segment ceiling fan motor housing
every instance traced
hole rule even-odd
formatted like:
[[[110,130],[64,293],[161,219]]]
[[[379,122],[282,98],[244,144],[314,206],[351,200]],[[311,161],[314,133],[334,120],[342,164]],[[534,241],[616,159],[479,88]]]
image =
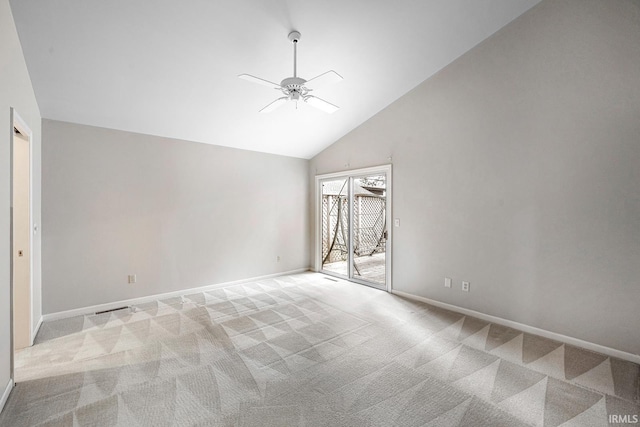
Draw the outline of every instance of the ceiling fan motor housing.
[[[284,90],[284,88],[291,90],[299,89],[303,88],[305,83],[306,83],[306,80],[298,77],[288,77],[290,78],[286,78],[281,82],[281,86]]]
[[[295,100],[299,99],[301,95],[304,96],[308,91],[304,86],[307,80],[297,77],[291,77],[284,79],[281,83],[281,87],[283,92],[291,98],[289,99]]]

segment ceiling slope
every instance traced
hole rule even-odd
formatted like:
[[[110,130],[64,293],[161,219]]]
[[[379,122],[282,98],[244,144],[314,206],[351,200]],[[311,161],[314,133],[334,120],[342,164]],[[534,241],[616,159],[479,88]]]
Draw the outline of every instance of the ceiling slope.
[[[540,0],[395,0],[282,0],[186,1],[168,0],[146,1],[114,0],[11,0],[12,9],[39,106],[45,118],[304,158],[312,157],[537,3]],[[279,92],[238,79],[237,74],[248,73],[276,82],[292,75],[292,47],[286,36],[293,28],[303,33],[298,48],[298,74],[306,80],[333,68],[345,78],[341,83],[319,89],[316,95],[342,107],[330,115],[303,104],[290,103],[267,115],[257,111],[276,98]]]

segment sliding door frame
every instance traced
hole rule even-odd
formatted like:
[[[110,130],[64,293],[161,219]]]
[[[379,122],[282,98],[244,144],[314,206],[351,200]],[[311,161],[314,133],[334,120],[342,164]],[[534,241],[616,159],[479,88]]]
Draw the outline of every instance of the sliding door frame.
[[[331,179],[345,179],[349,181],[349,224],[353,223],[353,180],[350,178],[360,178],[368,175],[385,174],[386,178],[386,208],[385,212],[387,228],[387,237],[385,249],[385,284],[384,288],[376,287],[365,281],[354,278],[352,273],[353,269],[352,261],[353,245],[353,232],[352,227],[349,227],[349,240],[348,245],[349,249],[348,264],[348,276],[346,279],[353,282],[392,292],[392,243],[393,239],[392,192],[392,164],[384,165],[325,174],[315,176],[315,210],[314,214],[316,219],[315,224],[315,248],[314,271],[332,275],[322,270],[322,215],[319,213],[322,205],[322,182]],[[337,276],[343,278],[343,276]]]

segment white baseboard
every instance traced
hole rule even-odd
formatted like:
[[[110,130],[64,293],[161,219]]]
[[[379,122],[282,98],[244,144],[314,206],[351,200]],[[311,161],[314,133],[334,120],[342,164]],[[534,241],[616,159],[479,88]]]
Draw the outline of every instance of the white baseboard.
[[[13,388],[14,384],[14,383],[13,379],[10,379],[4,391],[0,400],[0,413],[4,408],[5,404]]]
[[[164,299],[183,295],[191,293],[201,292],[244,283],[268,279],[281,276],[300,273],[309,271],[308,267],[284,272],[266,275],[244,279],[203,286],[194,288],[180,290],[130,299],[101,304],[64,311],[46,314],[42,316],[44,322],[56,320],[108,310],[120,307],[127,306],[149,302],[160,299]]]
[[[34,329],[32,330],[31,339],[30,338],[31,344],[29,345],[33,346],[36,337],[43,322],[44,321],[43,316],[40,316],[40,317]]]
[[[486,314],[480,312],[441,302],[401,291],[393,290],[392,293],[399,296],[419,301],[435,306],[478,318],[493,323],[509,327],[525,332],[579,347],[613,357],[635,363],[640,364],[640,355],[634,354],[564,335],[506,319]]]

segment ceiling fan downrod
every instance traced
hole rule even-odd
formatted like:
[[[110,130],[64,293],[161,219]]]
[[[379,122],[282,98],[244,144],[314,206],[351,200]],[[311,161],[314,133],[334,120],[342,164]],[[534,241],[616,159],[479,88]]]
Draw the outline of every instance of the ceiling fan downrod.
[[[289,33],[288,37],[291,42],[292,42],[293,46],[294,53],[293,70],[293,78],[297,77],[297,44],[301,37],[301,33],[297,31],[293,31]]]

